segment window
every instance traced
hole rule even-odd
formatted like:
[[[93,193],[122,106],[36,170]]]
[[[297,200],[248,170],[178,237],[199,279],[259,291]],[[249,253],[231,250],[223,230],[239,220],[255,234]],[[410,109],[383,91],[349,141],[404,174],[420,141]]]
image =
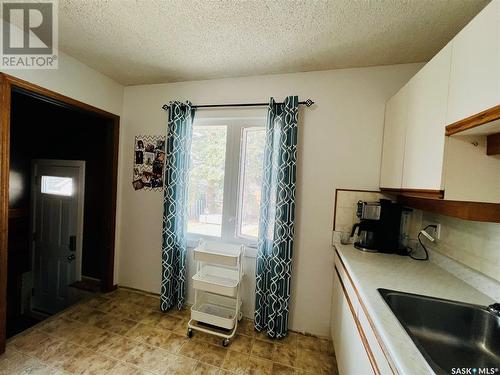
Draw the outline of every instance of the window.
[[[73,179],[68,177],[48,176],[41,176],[41,192],[45,194],[57,195],[64,196],[71,196],[73,193]]]
[[[219,238],[225,241],[236,242],[255,243],[258,233],[263,160],[265,140],[265,119],[194,119],[191,151],[191,165],[189,178],[188,237],[193,240],[202,237]]]
[[[223,198],[224,189],[225,161],[227,133],[227,126],[194,126],[191,150],[191,161],[189,183],[189,213],[188,232],[205,235],[220,237],[222,232]]]
[[[243,132],[241,152],[242,157],[240,163],[240,195],[238,229],[238,234],[243,237],[256,238],[258,234],[260,207],[260,199],[263,170],[263,162],[265,138],[265,132],[264,128],[253,127],[244,129]]]

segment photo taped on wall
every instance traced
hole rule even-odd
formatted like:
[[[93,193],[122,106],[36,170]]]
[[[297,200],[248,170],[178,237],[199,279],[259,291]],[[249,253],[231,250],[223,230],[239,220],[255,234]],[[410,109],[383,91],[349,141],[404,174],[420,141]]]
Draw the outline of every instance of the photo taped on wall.
[[[132,183],[135,190],[139,190],[143,188],[144,186],[143,181],[142,183],[142,179],[139,179],[132,182]]]
[[[136,145],[135,149],[138,150],[144,150],[144,141],[142,139],[138,138],[136,138]]]
[[[159,151],[163,151],[164,153],[165,149],[165,141],[163,140],[157,140],[156,143],[156,150]]]
[[[144,159],[144,155],[143,151],[136,151],[135,154],[135,164],[143,164]]]
[[[159,188],[163,187],[163,180],[160,175],[160,177],[158,178],[153,177],[153,179],[151,181],[151,187],[154,188]]]
[[[144,155],[144,164],[149,165],[147,166],[152,166],[156,156],[154,152],[145,152]]]
[[[151,182],[153,174],[150,172],[145,171],[142,173],[142,177],[141,181],[143,182],[145,188],[146,187],[151,187]]]
[[[162,163],[157,160],[156,159],[153,163],[152,170],[153,173],[161,176],[163,173],[163,163]]]
[[[164,163],[165,159],[165,153],[161,151],[157,151],[156,154],[155,161],[157,161],[161,163]]]

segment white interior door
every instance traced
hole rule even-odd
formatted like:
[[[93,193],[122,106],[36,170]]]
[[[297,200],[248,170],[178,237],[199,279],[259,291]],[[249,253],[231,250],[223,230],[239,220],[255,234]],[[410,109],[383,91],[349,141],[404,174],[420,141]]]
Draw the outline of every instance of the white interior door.
[[[85,161],[45,160],[33,160],[32,177],[32,223],[33,239],[32,244],[33,266],[33,288],[32,309],[52,314],[61,310],[69,305],[68,286],[81,278],[84,193]]]

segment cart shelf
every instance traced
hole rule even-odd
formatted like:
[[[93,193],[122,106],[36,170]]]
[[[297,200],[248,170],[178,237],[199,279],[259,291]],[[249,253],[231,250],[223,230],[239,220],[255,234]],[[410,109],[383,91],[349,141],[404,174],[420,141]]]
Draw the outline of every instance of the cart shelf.
[[[232,269],[211,265],[205,265],[192,277],[193,283],[193,287],[196,289],[231,297],[235,297],[237,293],[241,275],[240,274],[237,269]]]
[[[198,247],[194,249],[194,257],[195,261],[197,261],[231,267],[236,267],[238,263],[241,253],[241,247],[228,244],[218,243],[202,242]]]
[[[194,258],[196,262],[196,273],[192,278],[195,291],[195,302],[191,309],[191,318],[188,324],[188,337],[193,336],[193,330],[205,332],[223,338],[222,346],[227,346],[230,340],[235,334],[238,322],[242,317],[241,309],[240,286],[243,275],[242,268],[242,261],[243,246],[201,241],[198,247],[194,249]],[[208,326],[198,325],[205,322]]]
[[[234,328],[236,320],[236,308],[237,301],[233,298],[229,298],[222,296],[209,293],[203,293],[199,298],[195,305],[192,306],[191,311],[191,318],[199,322],[201,322],[229,330]]]

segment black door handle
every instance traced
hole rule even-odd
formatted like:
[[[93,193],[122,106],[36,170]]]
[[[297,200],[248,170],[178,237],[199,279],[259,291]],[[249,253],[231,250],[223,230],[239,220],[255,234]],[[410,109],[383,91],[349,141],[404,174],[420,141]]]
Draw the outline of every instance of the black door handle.
[[[75,254],[71,254],[67,256],[67,258],[68,262],[72,262],[76,257]]]

